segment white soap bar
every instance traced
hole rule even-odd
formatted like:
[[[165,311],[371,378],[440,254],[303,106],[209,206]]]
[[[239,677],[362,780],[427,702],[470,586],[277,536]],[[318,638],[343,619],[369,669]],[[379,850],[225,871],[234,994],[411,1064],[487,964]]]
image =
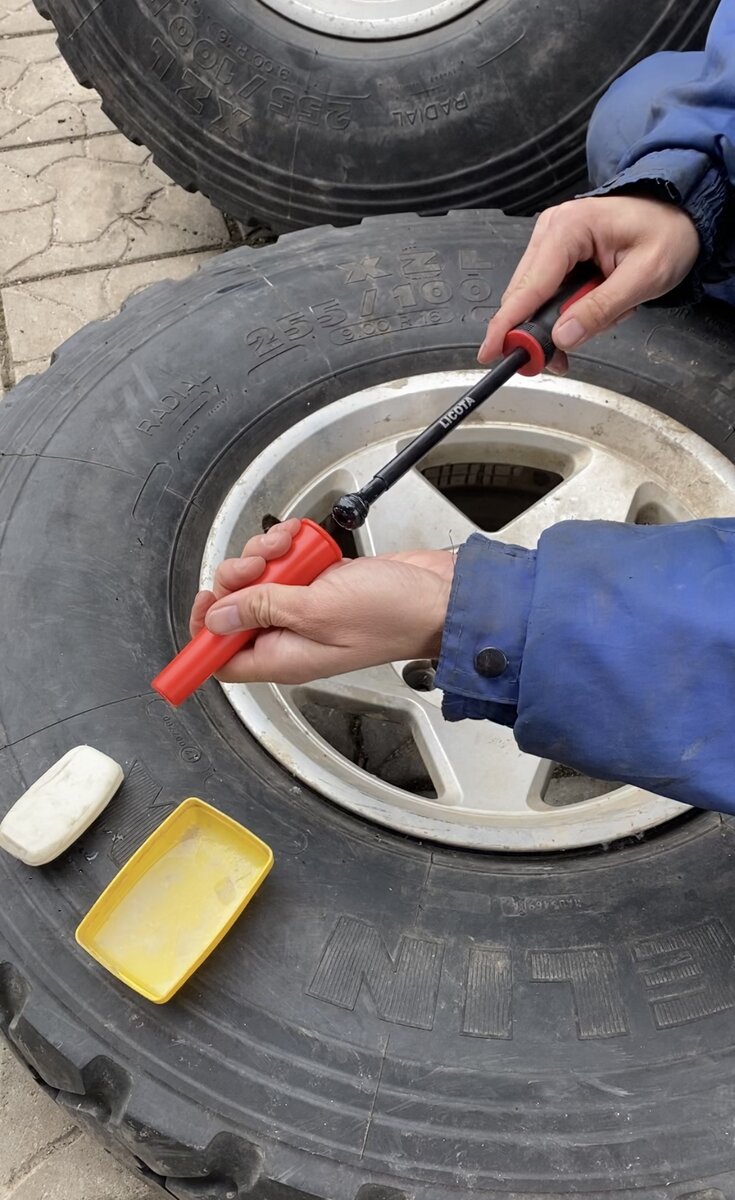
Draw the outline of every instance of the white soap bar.
[[[89,746],[82,745],[73,748],[44,773],[18,800],[0,823],[0,846],[28,865],[37,866],[50,862],[69,847],[92,823],[106,807],[124,778],[124,771],[112,758]]]

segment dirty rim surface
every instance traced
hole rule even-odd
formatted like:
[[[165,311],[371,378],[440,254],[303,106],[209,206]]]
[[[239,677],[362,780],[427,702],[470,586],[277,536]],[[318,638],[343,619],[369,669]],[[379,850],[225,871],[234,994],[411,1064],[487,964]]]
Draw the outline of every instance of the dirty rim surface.
[[[448,22],[477,7],[480,0],[444,0],[428,5],[419,0],[265,0],[266,5],[281,15],[309,29],[338,37],[377,41],[403,37],[425,32]]]
[[[444,723],[440,710],[441,692],[431,689],[431,663],[396,663],[298,687],[223,685],[228,699],[248,729],[292,774],[338,805],[404,833],[459,846],[502,851],[546,851],[601,844],[643,832],[686,811],[683,805],[631,787],[589,780],[557,765],[520,753],[509,730],[483,722]],[[375,505],[365,526],[354,535],[356,553],[371,554],[459,545],[478,529],[509,543],[534,546],[544,528],[566,519],[603,519],[651,524],[732,513],[735,500],[735,467],[699,437],[664,415],[617,394],[573,381],[544,377],[510,383]],[[218,561],[236,554],[267,513],[308,515],[323,520],[335,498],[364,484],[390,457],[479,378],[477,372],[449,372],[398,380],[351,395],[310,415],[271,443],[246,469],[218,510],[203,555],[201,584],[209,587]]]

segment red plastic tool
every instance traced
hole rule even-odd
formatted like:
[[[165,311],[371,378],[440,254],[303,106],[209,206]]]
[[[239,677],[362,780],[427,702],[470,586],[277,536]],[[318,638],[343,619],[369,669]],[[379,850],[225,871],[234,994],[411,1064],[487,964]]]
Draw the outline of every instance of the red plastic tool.
[[[604,279],[594,262],[579,263],[566,278],[554,296],[527,321],[507,334],[502,348],[505,356],[518,349],[526,351],[528,358],[527,363],[518,369],[518,373],[524,376],[538,375],[550,361],[555,351],[551,335],[554,326],[561,315],[570,307],[602,283]]]
[[[252,642],[261,630],[254,629],[229,635],[215,635],[205,628],[183,648],[152,682],[152,688],[173,706],[178,706],[233,656]],[[308,585],[328,567],[342,559],[342,552],[337,544],[323,528],[311,520],[302,518],[301,526],[287,554],[268,563],[257,584],[274,583],[302,586]]]

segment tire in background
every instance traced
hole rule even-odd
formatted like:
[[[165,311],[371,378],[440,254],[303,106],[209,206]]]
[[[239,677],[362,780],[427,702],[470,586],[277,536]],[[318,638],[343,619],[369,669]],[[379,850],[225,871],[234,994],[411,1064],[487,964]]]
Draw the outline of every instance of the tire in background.
[[[100,91],[105,112],[127,136],[150,147],[159,166],[185,188],[203,191],[219,209],[242,219],[257,217],[278,230],[330,222],[347,225],[369,215],[407,210],[436,215],[456,207],[487,206],[531,214],[552,200],[569,196],[584,177],[584,138],[592,107],[614,78],[638,60],[657,51],[700,48],[717,0],[544,0],[483,0],[441,27],[398,39],[371,41],[335,37],[294,24],[258,0],[35,0],[57,28],[59,48],[80,81]]]

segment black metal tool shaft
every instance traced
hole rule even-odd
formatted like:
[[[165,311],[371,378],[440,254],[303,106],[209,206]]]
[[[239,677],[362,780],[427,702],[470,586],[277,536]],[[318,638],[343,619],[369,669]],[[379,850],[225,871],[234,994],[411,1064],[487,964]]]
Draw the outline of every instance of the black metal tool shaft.
[[[364,486],[357,492],[343,496],[334,506],[331,514],[334,521],[343,529],[353,530],[363,525],[372,504],[481,404],[511,378],[530,359],[527,350],[518,348],[511,351],[458,400],[391,460]]]
[[[352,530],[362,526],[367,517],[370,506],[454,428],[518,371],[526,375],[537,375],[548,365],[555,351],[552,333],[555,324],[565,311],[603,282],[603,277],[593,261],[577,263],[551,298],[524,323],[509,331],[504,340],[502,360],[472,388],[378,472],[371,481],[357,492],[342,497],[332,508],[331,520],[342,529]]]

